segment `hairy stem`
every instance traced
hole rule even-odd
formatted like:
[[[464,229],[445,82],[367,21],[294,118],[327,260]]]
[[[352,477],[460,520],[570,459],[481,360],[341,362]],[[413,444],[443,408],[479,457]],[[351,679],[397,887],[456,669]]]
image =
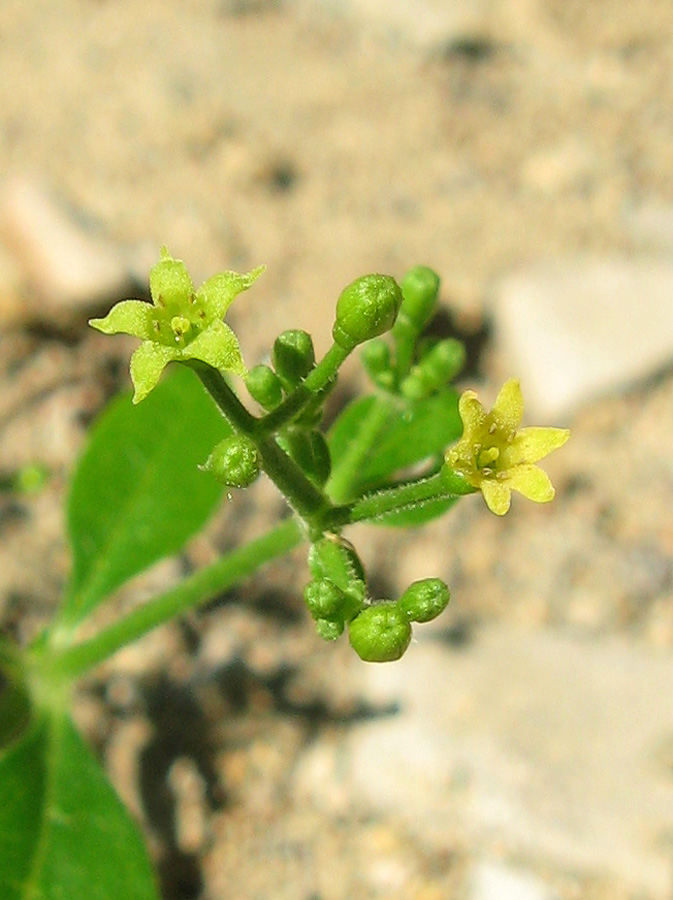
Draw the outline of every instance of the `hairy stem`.
[[[419,506],[430,501],[448,500],[474,492],[475,488],[458,478],[453,483],[447,479],[446,473],[439,472],[427,478],[398,485],[369,494],[351,504],[350,509],[349,523],[378,520],[388,514]]]
[[[304,538],[300,523],[293,517],[239,550],[234,551],[188,577],[172,588],[152,599],[87,640],[58,651],[51,650],[47,660],[51,674],[57,673],[69,680],[73,680],[112,655],[118,650],[143,636],[156,627],[169,621],[177,615],[205,603],[255,571],[264,564],[288,552],[300,544]]]
[[[234,428],[254,441],[262,457],[262,465],[265,472],[278,488],[293,509],[311,528],[319,530],[322,522],[333,506],[326,496],[306,476],[302,470],[278,445],[273,437],[264,435],[260,421],[250,414],[219,372],[208,366],[196,364],[192,367],[217,405]]]

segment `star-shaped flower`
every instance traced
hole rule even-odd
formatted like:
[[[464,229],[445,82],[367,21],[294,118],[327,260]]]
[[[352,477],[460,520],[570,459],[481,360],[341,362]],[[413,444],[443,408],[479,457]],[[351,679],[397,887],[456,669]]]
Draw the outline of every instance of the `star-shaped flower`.
[[[490,510],[498,515],[503,515],[509,510],[512,490],[516,490],[529,499],[538,502],[547,502],[554,498],[555,491],[546,473],[534,464],[564,444],[570,436],[569,429],[537,427],[519,428],[523,413],[523,398],[518,380],[510,379],[503,386],[490,413],[485,412],[474,391],[465,391],[459,399],[459,411],[464,427],[462,438],[446,452],[445,461],[448,467],[460,473],[474,487],[481,491]]]
[[[263,265],[246,274],[225,271],[207,279],[196,292],[184,262],[174,258],[162,247],[160,261],[150,270],[150,288],[152,304],[139,300],[125,300],[116,304],[104,318],[90,320],[89,325],[106,334],[127,333],[143,340],[131,357],[130,371],[135,390],[133,402],[137,403],[144,399],[156,385],[165,366],[173,360],[200,360],[225,373],[244,375],[246,371],[236,336],[222,320],[230,304],[239,293],[249,288],[264,270]]]

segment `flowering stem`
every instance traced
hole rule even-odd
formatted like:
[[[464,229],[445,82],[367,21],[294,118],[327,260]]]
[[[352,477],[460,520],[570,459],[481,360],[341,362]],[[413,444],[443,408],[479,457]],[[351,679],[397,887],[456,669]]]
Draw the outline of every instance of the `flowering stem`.
[[[294,511],[314,530],[319,531],[324,520],[334,508],[326,496],[306,476],[302,470],[278,445],[273,437],[264,435],[259,421],[246,409],[220,373],[211,367],[196,363],[190,364],[222,412],[234,428],[251,439],[257,447],[262,457],[262,466],[265,472],[278,488]]]
[[[369,494],[350,505],[349,523],[376,521],[389,514],[420,506],[431,501],[450,500],[474,492],[474,488],[458,476],[452,479],[453,472],[448,475],[446,471],[441,471],[429,477],[398,485]]]
[[[100,632],[92,638],[59,651],[51,650],[46,660],[50,674],[57,673],[67,679],[73,680],[112,655],[118,650],[143,636],[156,627],[169,621],[177,615],[206,602],[254,572],[264,564],[288,552],[301,543],[304,537],[300,523],[293,517],[240,549],[230,553],[191,575],[169,590],[155,597]]]

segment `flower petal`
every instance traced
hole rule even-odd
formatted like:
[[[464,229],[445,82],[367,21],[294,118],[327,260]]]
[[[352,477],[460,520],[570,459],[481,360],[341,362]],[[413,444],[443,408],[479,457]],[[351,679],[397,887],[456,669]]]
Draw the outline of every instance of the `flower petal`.
[[[511,497],[511,492],[509,484],[487,479],[484,479],[480,486],[485,501],[490,511],[500,516],[505,515],[508,511],[510,507]]]
[[[491,420],[495,423],[498,428],[510,433],[515,432],[522,419],[523,413],[523,399],[519,379],[509,379],[502,387],[497,397],[490,415]]]
[[[486,419],[486,413],[481,403],[478,399],[476,392],[469,390],[465,390],[461,395],[459,399],[459,412],[464,428],[462,440],[468,442],[475,440],[481,440],[479,432],[484,426]]]
[[[149,278],[151,295],[155,306],[172,308],[181,311],[187,309],[194,291],[192,280],[183,261],[172,257],[163,246],[160,261],[151,268]]]
[[[144,341],[133,353],[130,364],[130,372],[135,391],[133,399],[134,404],[141,402],[157,384],[163,370],[167,363],[179,357],[179,351],[161,344]]]
[[[555,495],[555,491],[546,472],[537,466],[531,465],[522,465],[514,468],[509,475],[506,482],[509,488],[517,491],[530,500],[541,503],[551,501]]]
[[[149,303],[138,300],[125,300],[115,304],[105,318],[95,318],[89,320],[89,325],[105,334],[111,334],[124,333],[150,341],[154,337],[153,324],[154,309]]]
[[[566,429],[547,427],[530,427],[519,430],[511,446],[503,449],[503,464],[505,468],[517,465],[535,463],[563,445],[568,439],[570,435],[570,430]]]
[[[232,330],[225,324],[217,320],[210,325],[180,352],[180,358],[200,360],[221,371],[239,375],[245,375],[247,371],[242,358],[238,341]]]
[[[197,300],[202,302],[207,313],[209,321],[223,318],[229,306],[238,294],[250,287],[265,270],[266,266],[259,266],[250,272],[242,274],[231,271],[226,271],[215,275],[205,281],[197,291]]]

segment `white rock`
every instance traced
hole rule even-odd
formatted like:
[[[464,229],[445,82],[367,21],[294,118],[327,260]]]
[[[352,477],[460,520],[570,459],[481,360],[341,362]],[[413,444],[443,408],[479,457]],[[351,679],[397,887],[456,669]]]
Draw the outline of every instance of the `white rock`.
[[[471,900],[552,900],[556,896],[549,887],[540,879],[530,873],[510,868],[499,862],[489,861],[480,861],[474,868],[471,874],[470,895]]]
[[[529,157],[523,165],[522,178],[525,184],[539,192],[550,195],[583,187],[593,176],[596,161],[589,146],[571,137],[557,145],[537,151]]]
[[[113,296],[124,288],[128,281],[128,270],[120,255],[114,248],[90,235],[67,214],[45,190],[30,181],[15,179],[5,183],[0,194],[0,230],[3,242],[21,271],[29,302],[25,318],[57,319],[82,306],[88,306],[101,297]]]
[[[412,646],[401,664],[366,667],[365,695],[371,703],[399,700],[402,713],[355,726],[330,753],[319,753],[323,763],[315,777],[303,780],[301,760],[296,769],[301,792],[322,808],[334,808],[335,790],[366,814],[372,810],[402,824],[418,841],[429,847],[445,847],[447,834],[465,833],[471,846],[487,847],[583,874],[601,874],[657,900],[671,900],[671,879],[666,837],[673,828],[673,776],[659,758],[673,731],[673,659],[616,638],[599,645],[549,633],[529,633],[501,626],[479,633],[476,642],[460,652],[451,652],[432,641]],[[314,762],[323,743],[319,741],[311,749]]]
[[[604,392],[616,389],[649,374],[673,360],[673,259],[662,257],[636,259],[608,258],[582,259],[544,263],[505,278],[497,288],[494,306],[498,336],[508,371],[520,377],[529,412],[541,417],[565,417],[584,402]]]
[[[627,212],[625,216],[626,225],[637,240],[650,250],[660,250],[673,252],[673,206],[665,202],[650,200]]]
[[[378,35],[398,40],[426,49],[444,45],[452,41],[482,35],[490,0],[413,0],[329,0],[318,4],[322,9],[326,7],[350,19]]]

